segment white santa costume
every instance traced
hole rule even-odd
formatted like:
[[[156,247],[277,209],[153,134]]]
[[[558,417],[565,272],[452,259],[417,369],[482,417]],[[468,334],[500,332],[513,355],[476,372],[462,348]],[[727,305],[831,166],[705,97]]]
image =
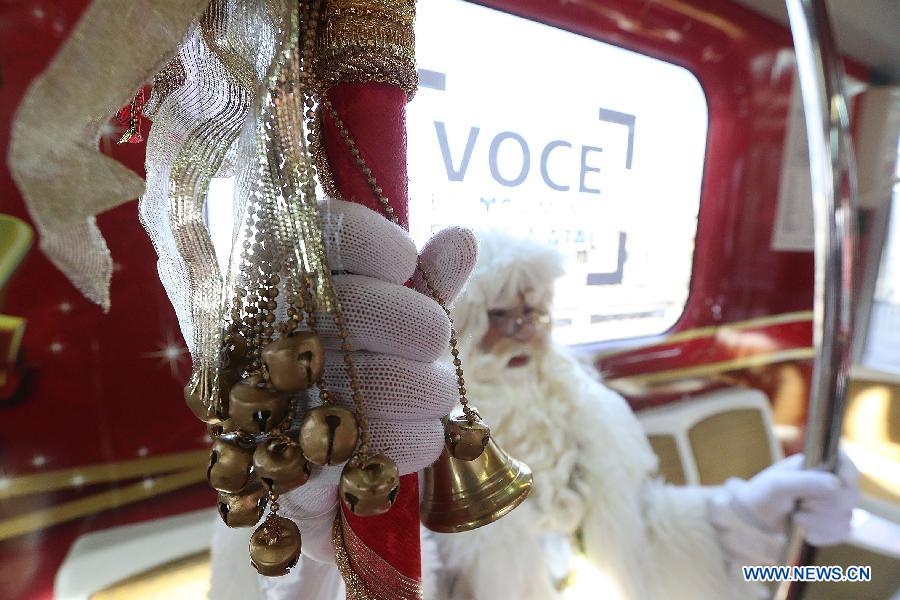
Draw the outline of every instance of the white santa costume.
[[[722,600],[758,597],[761,589],[742,580],[738,566],[776,562],[788,515],[798,499],[808,507],[796,517],[806,525],[812,543],[835,543],[848,534],[850,512],[856,498],[855,468],[845,459],[840,474],[801,472],[796,456],[781,462],[749,481],[735,480],[720,488],[675,487],[656,479],[657,459],[627,402],[599,382],[595,375],[549,341],[549,325],[525,345],[507,338],[486,353],[480,345],[489,328],[488,311],[522,304],[548,310],[555,280],[562,274],[562,258],[551,248],[495,232],[479,235],[479,256],[475,271],[453,309],[465,371],[468,397],[492,429],[493,437],[506,452],[528,464],[534,472],[534,492],[522,505],[495,523],[461,534],[427,534],[439,548],[438,589],[425,596],[450,600],[508,600],[569,598]],[[594,573],[575,577],[575,586],[564,589],[579,544]],[[522,366],[510,367],[510,358],[524,354],[530,359]]]

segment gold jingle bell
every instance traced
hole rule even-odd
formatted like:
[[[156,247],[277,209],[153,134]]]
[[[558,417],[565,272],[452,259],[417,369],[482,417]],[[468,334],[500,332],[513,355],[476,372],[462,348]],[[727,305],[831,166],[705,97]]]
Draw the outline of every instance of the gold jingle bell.
[[[341,498],[353,514],[360,516],[376,516],[387,512],[392,506],[396,499],[399,490],[400,474],[394,462],[384,455],[376,455],[371,457],[362,458],[357,462],[348,463],[343,470],[339,486]]]
[[[252,377],[240,381],[231,389],[229,407],[229,418],[240,430],[253,434],[268,432],[282,422],[288,414],[290,405],[289,399],[284,393],[268,389],[260,378]]]
[[[281,576],[287,574],[298,562],[301,550],[301,538],[299,530],[294,522],[287,518],[271,514],[266,520],[251,536],[249,547],[251,563],[259,574],[266,576]]]
[[[472,410],[475,418],[471,423],[464,413],[455,412],[443,418],[445,433],[445,444],[451,456],[459,460],[470,461],[477,459],[483,452],[490,438],[490,429],[484,422],[476,411]]]
[[[215,424],[228,417],[226,415],[219,415],[214,413],[203,401],[200,382],[198,374],[194,374],[184,388],[184,396],[186,404],[198,419],[209,424]],[[219,393],[219,397],[224,399],[220,404],[224,407],[228,406],[227,398],[228,392],[233,384],[240,378],[230,372],[219,370],[216,374]]]
[[[212,445],[207,473],[207,478],[211,486],[218,491],[232,493],[238,493],[250,482],[253,453],[253,448],[246,448],[218,439]]]
[[[358,434],[358,426],[355,416],[350,410],[332,405],[324,405],[309,410],[300,427],[299,440],[303,453],[310,462],[319,465],[332,465],[339,464],[349,459],[353,452],[357,442]]]
[[[217,502],[217,508],[221,518],[226,525],[233,528],[238,527],[249,527],[254,525],[262,518],[268,499],[268,492],[262,484],[257,482],[249,485],[238,493],[219,492]]]
[[[257,447],[253,456],[254,469],[263,483],[273,494],[280,495],[305,483],[310,476],[310,466],[299,445],[284,437],[271,439]]]
[[[321,377],[325,362],[325,353],[319,336],[314,333],[302,331],[294,333],[269,343],[262,351],[262,358],[268,371],[270,380],[276,389],[287,392],[293,392],[308,389]]]
[[[197,418],[206,423],[214,423],[218,421],[216,417],[209,414],[208,408],[203,402],[203,398],[200,389],[200,385],[199,381],[192,377],[190,381],[184,386],[184,398],[188,407]]]

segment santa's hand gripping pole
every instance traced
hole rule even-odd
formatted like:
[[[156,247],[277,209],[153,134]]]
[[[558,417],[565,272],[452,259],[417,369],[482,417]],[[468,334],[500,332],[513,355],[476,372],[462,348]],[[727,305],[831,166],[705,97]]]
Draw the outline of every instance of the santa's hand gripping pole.
[[[407,100],[404,90],[388,83],[368,82],[364,83],[340,83],[328,90],[328,97],[347,129],[351,131],[386,196],[392,199],[392,207],[403,226],[407,227],[407,203],[406,154],[404,108]],[[402,476],[399,493],[391,510],[381,516],[361,517],[352,515],[342,503],[342,513],[344,545],[349,555],[351,565],[360,576],[371,574],[372,570],[362,570],[359,563],[377,556],[392,567],[391,571],[402,577],[407,584],[420,581],[419,520],[419,501],[417,473]],[[378,201],[344,141],[333,119],[323,110],[322,137],[336,190],[342,198],[380,212]],[[360,544],[373,552],[359,555]]]
[[[326,94],[332,110],[322,109],[322,144],[330,171],[323,176],[326,189],[348,201],[361,204],[379,213],[384,211],[368,178],[373,177],[382,190],[400,224],[407,228],[407,176],[405,106],[415,87],[415,65],[412,55],[414,1],[399,0],[368,3],[367,12],[344,12],[352,2],[331,0],[327,4],[321,57],[327,62],[325,69],[334,79]],[[419,501],[417,473],[402,476],[398,496],[391,510],[381,516],[357,517],[342,504],[342,537],[350,568],[379,597],[407,598],[420,596]],[[389,38],[373,45],[367,37],[373,29],[364,27],[364,18],[390,24],[379,33]],[[328,47],[331,33],[342,34],[341,49]],[[374,48],[389,48],[393,58],[369,56]],[[350,135],[368,173],[362,170],[360,162],[345,138]],[[372,67],[378,72],[359,70],[360,65]],[[355,42],[358,46],[355,58],[352,50]],[[333,117],[339,116],[340,128]],[[348,596],[354,592],[348,584]]]

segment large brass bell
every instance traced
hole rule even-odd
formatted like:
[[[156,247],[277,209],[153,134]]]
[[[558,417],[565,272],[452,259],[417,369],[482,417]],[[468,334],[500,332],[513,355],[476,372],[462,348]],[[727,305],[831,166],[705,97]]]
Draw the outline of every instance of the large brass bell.
[[[308,389],[320,378],[324,368],[325,360],[325,351],[317,334],[305,332],[297,332],[269,343],[262,351],[262,358],[268,371],[270,379],[274,387],[281,391],[292,392]]]
[[[229,417],[235,426],[248,433],[255,434],[269,431],[282,422],[289,412],[290,404],[287,395],[281,392],[269,389],[256,377],[245,379],[234,385],[230,392]]]
[[[264,485],[274,494],[280,495],[305,483],[310,476],[310,466],[299,445],[285,438],[281,437],[271,439],[256,448],[253,458],[254,468]]]
[[[238,493],[250,482],[253,453],[253,449],[230,443],[218,438],[213,444],[210,454],[207,476],[210,485],[219,492]]]
[[[262,484],[257,482],[247,486],[244,490],[235,494],[224,492],[219,492],[217,502],[217,509],[224,523],[230,527],[248,527],[254,525],[262,518],[268,499],[268,492]]]
[[[358,426],[355,416],[350,410],[332,405],[324,405],[309,410],[300,427],[299,440],[303,453],[310,462],[319,465],[330,465],[339,464],[349,459],[353,452],[357,442],[358,432]]]
[[[425,470],[423,493],[420,505],[421,522],[430,530],[445,533],[453,533],[474,529],[498,520],[519,505],[532,490],[533,480],[530,468],[525,464],[510,457],[494,441],[489,439],[483,453],[476,460],[468,461],[453,458],[446,447],[435,464]]]
[[[376,455],[361,459],[356,463],[349,463],[343,470],[339,486],[341,498],[352,513],[359,516],[373,516],[382,514],[387,512],[395,502],[399,489],[400,476],[397,468],[393,461],[384,455]]]
[[[461,460],[468,461],[474,460],[482,454],[490,438],[490,429],[484,422],[476,411],[472,409],[474,418],[471,422],[463,412],[454,412],[443,419],[445,431],[445,443],[451,457]]]
[[[287,574],[298,562],[301,550],[301,538],[299,530],[294,522],[287,518],[271,514],[266,520],[251,536],[249,547],[251,563],[260,574],[266,576],[281,576]]]

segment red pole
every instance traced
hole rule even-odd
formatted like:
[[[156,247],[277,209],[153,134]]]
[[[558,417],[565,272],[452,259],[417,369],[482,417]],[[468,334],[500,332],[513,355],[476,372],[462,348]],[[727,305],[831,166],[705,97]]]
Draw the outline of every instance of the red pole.
[[[408,227],[408,193],[405,108],[407,101],[406,91],[387,83],[368,82],[364,83],[339,83],[329,90],[328,97],[356,143],[362,156],[387,196],[402,226]],[[344,510],[343,517],[362,542],[394,567],[401,575],[417,581],[421,579],[421,564],[419,536],[419,502],[417,473],[412,473],[401,478],[400,492],[392,509],[384,515],[373,517],[357,517]],[[381,214],[379,203],[327,112],[323,110],[323,141],[335,184],[343,199],[363,204]]]

